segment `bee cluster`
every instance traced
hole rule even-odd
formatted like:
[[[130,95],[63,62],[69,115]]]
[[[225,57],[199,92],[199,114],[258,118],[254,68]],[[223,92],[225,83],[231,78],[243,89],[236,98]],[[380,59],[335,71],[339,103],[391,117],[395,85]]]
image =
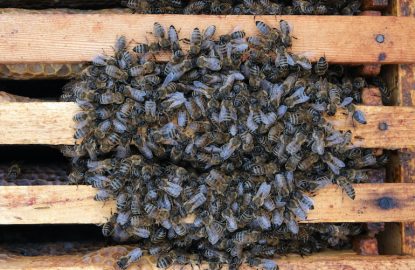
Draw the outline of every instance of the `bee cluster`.
[[[358,225],[298,225],[297,221],[306,219],[308,210],[313,208],[312,193],[329,184],[338,184],[352,200],[355,196],[352,183],[365,181],[367,177],[363,168],[387,161],[385,156],[375,157],[370,149],[350,148],[351,133],[338,131],[324,119],[323,114],[334,115],[338,109],[351,113],[356,125],[366,124],[364,116],[353,104],[360,101],[360,91],[367,83],[362,77],[350,77],[342,66],[334,65],[329,67],[324,56],[314,65],[305,57],[290,53],[291,40],[289,23],[281,19],[279,29],[271,27],[260,21],[256,22],[259,36],[247,37],[242,30],[214,38],[216,27],[211,26],[204,30],[194,29],[189,40],[190,50],[184,50],[173,25],[166,33],[162,25],[155,23],[153,31],[156,41],[149,44],[139,43],[130,51],[123,35],[116,40],[114,56],[98,55],[84,71],[80,79],[70,83],[66,88],[62,97],[66,101],[75,101],[83,110],[74,116],[77,126],[75,137],[81,143],[63,148],[63,153],[72,158],[73,169],[68,179],[74,183],[85,182],[98,189],[96,200],[116,199],[117,211],[103,227],[104,236],[112,236],[121,241],[136,240],[141,246],[119,260],[118,265],[123,269],[142,256],[143,252],[158,256],[157,267],[166,268],[173,263],[186,264],[190,260],[184,252],[192,253],[214,265],[228,263],[232,270],[244,262],[267,269],[277,269],[275,262],[267,259],[277,253],[296,252],[306,254],[328,246],[339,245],[360,230]],[[153,54],[160,51],[171,51],[172,57],[168,63],[157,63]]]
[[[242,15],[246,14],[257,15],[279,15],[283,14],[288,15],[354,15],[360,12],[361,0],[348,1],[346,0],[313,0],[309,1],[305,0],[291,0],[293,1],[279,0],[229,0],[225,1],[215,0],[199,0],[195,1],[179,0],[124,0],[120,3],[138,13],[163,14],[167,14],[171,13],[176,14],[225,14]]]

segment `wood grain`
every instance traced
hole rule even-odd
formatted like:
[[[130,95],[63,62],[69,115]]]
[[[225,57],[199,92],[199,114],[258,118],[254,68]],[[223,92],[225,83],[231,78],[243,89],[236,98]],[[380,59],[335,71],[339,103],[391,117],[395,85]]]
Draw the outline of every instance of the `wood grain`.
[[[415,85],[415,65],[402,64],[397,66],[397,88],[395,89],[396,105],[405,106],[415,106],[415,95],[414,91]],[[399,150],[395,160],[393,169],[395,181],[405,183],[414,183],[415,181],[414,175],[415,169],[415,147],[403,149]],[[415,222],[409,222],[405,223],[400,224],[399,232],[397,227],[393,227],[392,231],[389,235],[399,235],[401,238],[391,239],[389,243],[386,243],[386,246],[395,246],[399,243],[400,252],[404,254],[415,256]],[[392,9],[392,14],[401,17],[406,17],[413,18],[415,15],[415,0],[397,0],[393,2]]]
[[[93,199],[96,192],[95,189],[89,186],[2,186],[0,189],[0,224],[91,224],[97,224],[105,222],[111,215],[111,211],[115,213],[114,202],[108,203],[97,202]]]
[[[0,144],[49,144],[53,145],[68,144],[74,144],[74,123],[71,117],[80,109],[76,104],[72,103],[44,102],[13,102],[9,103],[0,103],[0,124],[2,128],[0,128]]]
[[[386,106],[357,106],[357,108],[363,112],[367,121],[366,125],[359,124],[358,122],[352,120],[351,115],[346,114],[339,111],[334,117],[325,117],[336,129],[343,130],[350,130],[352,133],[352,142],[354,146],[370,148],[376,148],[380,147],[386,149],[394,149],[415,146],[415,108]],[[383,131],[379,130],[379,124],[384,122],[388,125],[388,129]]]
[[[286,256],[276,259],[280,270],[330,270],[334,269],[355,270],[407,270],[414,269],[415,257],[405,256],[361,256],[349,251],[343,251],[339,252],[327,251],[303,257],[295,255]],[[116,258],[127,254],[132,247],[128,246],[114,246],[101,249],[97,251],[81,255],[51,256],[45,256],[29,257],[8,255],[4,254],[0,259],[0,270],[88,270],[111,270],[116,269]],[[127,270],[160,270],[156,266],[155,257],[144,256],[136,263],[130,266]],[[192,270],[210,269],[206,262],[199,265],[186,265],[188,266],[174,265],[168,269],[172,270]],[[240,270],[253,270],[258,268],[242,265]],[[224,266],[220,269],[224,270],[228,268]]]
[[[60,145],[65,144],[70,145],[76,143],[73,137],[74,131],[74,123],[72,118],[75,113],[81,109],[74,103],[64,102],[20,102],[18,103],[0,103],[0,124],[3,128],[0,131],[0,144],[39,144]],[[358,106],[358,109],[364,112],[368,123],[364,125],[357,123],[340,110],[334,117],[326,117],[338,130],[350,130],[353,135],[352,139],[353,145],[367,148],[380,147],[387,149],[392,149],[415,146],[415,108],[405,107],[365,106]],[[381,131],[377,128],[380,122],[385,122],[389,125],[387,131]]]
[[[115,213],[115,204],[112,200],[105,203],[93,201],[96,190],[88,186],[2,186],[0,190],[0,224],[99,224],[105,222],[110,215],[111,211]],[[414,197],[415,191],[415,184],[355,184],[356,200],[351,200],[336,186],[327,187],[318,192],[314,198],[315,208],[309,212],[307,223],[330,222],[385,222],[414,221],[415,203]],[[186,222],[191,222],[193,217],[189,216]]]
[[[314,61],[324,54],[331,63],[415,63],[415,47],[413,46],[415,22],[412,18],[353,16],[259,16],[240,15],[217,16],[205,15],[159,15],[125,14],[3,14],[0,18],[0,58],[2,63],[75,63],[89,61],[97,54],[103,50],[108,53],[112,52],[112,46],[117,35],[126,35],[128,39],[133,39],[138,42],[143,42],[151,38],[153,23],[157,21],[167,28],[172,24],[179,30],[182,37],[189,37],[193,27],[204,29],[211,24],[217,25],[217,35],[229,33],[236,27],[243,28],[248,36],[258,34],[255,25],[255,20],[261,20],[276,27],[280,19],[288,20],[293,30],[291,34],[295,37],[292,50],[297,53],[305,54]],[[386,40],[382,43],[376,42],[375,36],[382,33]],[[160,55],[159,60],[168,60],[168,55]]]

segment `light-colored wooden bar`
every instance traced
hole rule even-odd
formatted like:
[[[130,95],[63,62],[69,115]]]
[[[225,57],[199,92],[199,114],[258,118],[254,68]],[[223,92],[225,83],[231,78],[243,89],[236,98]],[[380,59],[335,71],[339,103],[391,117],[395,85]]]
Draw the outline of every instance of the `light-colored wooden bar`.
[[[357,270],[407,270],[414,269],[415,261],[415,257],[405,256],[361,256],[349,251],[327,251],[302,257],[297,255],[284,256],[280,258],[276,259],[280,270],[313,270],[317,269],[322,270],[342,269]],[[0,270],[102,270],[117,269],[116,264],[116,258],[126,254],[132,247],[118,246],[102,248],[101,250],[83,255],[45,256],[29,257],[6,255],[0,257]],[[160,270],[156,266],[156,259],[153,257],[143,256],[137,263],[133,263],[127,270]],[[196,264],[183,266],[184,265],[173,265],[169,270],[206,270],[210,269],[208,264],[202,262],[200,265]],[[245,264],[241,266],[240,270],[252,270],[257,268]],[[220,269],[228,269],[226,265]]]
[[[0,103],[0,144],[28,144],[71,145],[75,143],[73,136],[74,132],[74,123],[72,119],[73,115],[81,109],[74,103],[56,102],[19,102],[17,103]],[[340,110],[334,117],[327,117],[327,120],[340,130],[349,130],[353,133],[352,140],[353,145],[366,148],[379,147],[387,149],[392,149],[415,146],[415,108],[405,107],[373,106],[358,106],[364,113],[367,121],[366,125],[359,124],[346,114]],[[383,131],[379,130],[379,123],[386,122],[389,128]]]
[[[221,16],[199,15],[153,15],[131,14],[3,14],[0,18],[0,63],[76,63],[90,61],[95,55],[104,51],[108,53],[112,52],[112,46],[117,35],[126,35],[128,39],[133,39],[138,42],[144,42],[151,37],[154,22],[159,22],[167,28],[172,24],[179,30],[182,38],[188,38],[193,28],[198,27],[203,29],[212,24],[217,26],[217,35],[228,34],[237,27],[245,30],[248,36],[257,35],[255,20],[261,20],[275,27],[282,18],[286,20],[292,25],[293,45],[292,50],[297,53],[305,54],[314,61],[324,54],[331,63],[353,63],[357,64],[376,63],[415,63],[415,48],[412,43],[415,38],[415,21],[411,18],[400,18],[389,16],[376,17],[362,16],[355,17],[349,16],[263,16],[235,15]],[[376,41],[376,35],[383,35],[384,41],[380,43]],[[159,60],[167,60],[169,55],[160,55]]]
[[[115,204],[112,200],[105,203],[93,201],[96,190],[89,186],[5,186],[0,188],[0,224],[103,224],[115,209]],[[354,185],[356,192],[356,199],[352,200],[338,187],[333,185],[320,190],[313,199],[316,208],[308,213],[308,223],[329,222],[385,222],[414,221],[415,203],[413,199],[415,192],[415,184],[386,184],[360,184]],[[192,217],[186,219],[191,222]]]

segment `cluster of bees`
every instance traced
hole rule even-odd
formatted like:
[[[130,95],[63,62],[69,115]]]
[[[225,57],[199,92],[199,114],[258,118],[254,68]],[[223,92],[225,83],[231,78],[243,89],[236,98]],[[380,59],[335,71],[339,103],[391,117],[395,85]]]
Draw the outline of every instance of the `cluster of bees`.
[[[282,0],[228,0],[224,1],[216,0],[198,0],[194,1],[180,0],[124,0],[120,3],[138,13],[163,14],[175,13],[184,14],[227,14],[242,15],[246,14],[259,15],[267,15],[265,14],[278,15],[282,14],[289,15],[354,15],[360,12],[361,0],[348,1],[346,0],[294,0],[290,1]]]
[[[227,263],[234,270],[243,262],[265,269],[278,269],[275,261],[268,259],[277,253],[297,252],[307,254],[325,247],[339,245],[358,232],[358,226],[329,224],[298,226],[298,221],[307,219],[307,212],[313,208],[313,200],[310,194],[332,183],[339,185],[352,200],[355,196],[352,183],[367,181],[365,168],[386,162],[387,156],[375,157],[371,149],[350,148],[351,133],[338,131],[324,119],[323,114],[333,115],[339,110],[350,113],[356,126],[367,123],[363,114],[353,104],[360,101],[360,91],[368,83],[361,77],[351,77],[342,66],[329,66],[323,56],[314,66],[307,58],[290,52],[291,40],[289,23],[281,19],[278,28],[273,28],[261,21],[256,22],[259,35],[249,37],[241,30],[215,38],[216,26],[211,26],[203,30],[194,28],[188,41],[189,49],[185,50],[173,25],[167,30],[156,21],[153,31],[155,41],[149,44],[139,43],[128,51],[126,38],[122,36],[117,39],[112,56],[100,55],[94,58],[91,65],[84,70],[80,78],[67,86],[62,97],[64,101],[75,101],[83,109],[73,117],[77,125],[75,137],[81,143],[63,148],[63,153],[71,158],[73,169],[68,179],[73,183],[85,182],[98,189],[95,199],[101,201],[116,198],[117,211],[103,227],[103,234],[121,241],[134,240],[141,245],[119,260],[118,265],[123,269],[140,258],[146,252],[157,257],[157,268],[168,268],[172,263],[187,264],[190,260],[185,252],[189,252],[210,263],[212,268]],[[166,63],[156,63],[154,55],[160,51],[171,52],[171,60]]]

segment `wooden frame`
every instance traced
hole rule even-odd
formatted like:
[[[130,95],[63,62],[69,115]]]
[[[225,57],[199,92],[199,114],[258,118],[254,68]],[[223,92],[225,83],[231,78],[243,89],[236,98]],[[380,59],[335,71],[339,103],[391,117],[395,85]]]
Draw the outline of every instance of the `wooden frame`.
[[[80,109],[75,103],[63,102],[14,102],[10,103],[0,103],[0,121],[6,128],[0,130],[0,144],[28,144],[71,145],[75,143],[75,139],[73,138],[75,122],[71,119]],[[403,107],[369,106],[357,106],[358,109],[364,112],[367,123],[366,125],[359,124],[340,110],[335,116],[326,118],[332,123],[334,127],[340,130],[350,130],[352,133],[352,141],[355,146],[371,148],[381,146],[386,149],[392,149],[415,146],[415,126],[415,108]],[[383,131],[379,130],[379,123],[387,123],[388,129]]]
[[[415,20],[411,18],[387,17],[370,17],[258,16],[254,19],[250,16],[203,16],[149,15],[142,16],[130,15],[29,15],[9,14],[0,16],[0,60],[1,64],[22,63],[78,63],[88,61],[97,53],[103,50],[109,53],[115,38],[114,33],[120,29],[137,41],[145,41],[146,32],[155,20],[167,26],[172,22],[181,29],[181,35],[188,36],[191,30],[188,26],[203,28],[208,25],[221,23],[220,34],[230,32],[236,25],[243,25],[249,36],[255,31],[254,20],[261,20],[274,24],[281,18],[285,18],[293,25],[295,40],[292,51],[305,54],[314,60],[324,54],[333,63],[368,64],[402,64],[415,62],[414,32]],[[414,148],[415,108],[411,107],[415,101],[411,91],[415,75],[415,67],[411,65],[399,65],[397,69],[398,83],[397,107],[360,107],[366,114],[369,125],[355,125],[341,114],[329,119],[338,129],[350,129],[353,134],[353,145],[364,147],[381,147],[387,149],[409,148],[412,158],[398,161],[393,179],[403,184],[365,184],[356,186],[357,198],[354,202],[343,195],[338,196],[341,191],[330,186],[316,195],[316,210],[310,212],[309,221],[314,222],[392,221],[401,222],[398,230],[387,232],[400,237],[399,246],[402,253],[415,255],[415,244],[413,216],[414,210],[413,196],[415,188],[412,173],[415,167]],[[84,186],[47,187],[0,187],[0,224],[26,224],[101,223],[114,207],[113,201],[104,205],[93,201],[94,189]],[[0,104],[0,123],[4,128],[0,130],[0,144],[74,144],[72,115],[79,109],[72,103],[19,103]],[[291,256],[277,260],[281,269],[332,269],[336,268],[359,269],[414,269],[415,256],[396,256],[396,249],[394,256],[358,256],[349,252],[333,253],[327,252],[303,258]],[[107,269],[104,264],[92,259],[101,256],[99,252],[85,256],[27,257],[0,256],[0,270],[5,269]],[[393,8],[395,16],[412,15],[415,6],[412,0],[395,0]],[[139,269],[155,269],[154,258],[146,258],[140,262]],[[382,133],[377,129],[378,123],[387,121],[390,129]],[[76,212],[87,207],[91,214],[87,217],[76,216]],[[375,38],[378,33],[386,36],[386,42],[377,45]],[[114,247],[120,255],[127,252],[127,247]],[[359,200],[359,193],[371,196],[368,201]],[[160,54],[157,60],[166,60],[168,55]],[[56,46],[63,37],[66,42],[64,46]],[[394,209],[378,209],[380,200],[385,207]],[[322,209],[332,210],[323,218]],[[113,254],[106,248],[101,254]],[[11,47],[16,53],[9,54]],[[182,18],[187,18],[181,25]],[[63,209],[67,210],[64,218]]]
[[[111,213],[115,211],[115,201],[102,203],[93,200],[96,190],[89,186],[11,186],[0,188],[0,224],[98,224],[106,222]],[[313,199],[316,208],[308,213],[307,223],[332,222],[385,222],[412,221],[415,210],[415,201],[411,199],[415,193],[415,183],[399,184],[363,184],[355,185],[356,199],[352,200],[339,188],[333,185],[320,190]],[[186,218],[191,221],[193,217]]]
[[[287,19],[293,28],[292,34],[297,38],[292,47],[293,52],[306,54],[310,59],[315,60],[324,55],[333,63],[353,63],[357,64],[374,63],[410,63],[415,62],[415,50],[413,46],[415,21],[410,18],[400,18],[384,16],[375,17],[361,16],[354,17],[348,16],[258,16],[248,16],[167,15],[104,14],[3,14],[0,18],[0,59],[3,64],[22,63],[76,63],[90,61],[95,55],[104,51],[110,53],[117,35],[125,34],[128,40],[133,39],[137,42],[144,42],[152,36],[147,32],[152,31],[153,23],[157,21],[167,27],[172,23],[179,30],[182,37],[188,37],[195,26],[204,29],[211,24],[218,25],[217,35],[230,33],[235,27],[243,27],[248,36],[258,34],[255,24],[255,20],[261,20],[273,26],[277,26],[279,19]],[[383,35],[384,42],[376,42],[376,35]],[[169,56],[162,53],[157,60],[167,60]],[[401,48],[396,51],[396,44]]]

